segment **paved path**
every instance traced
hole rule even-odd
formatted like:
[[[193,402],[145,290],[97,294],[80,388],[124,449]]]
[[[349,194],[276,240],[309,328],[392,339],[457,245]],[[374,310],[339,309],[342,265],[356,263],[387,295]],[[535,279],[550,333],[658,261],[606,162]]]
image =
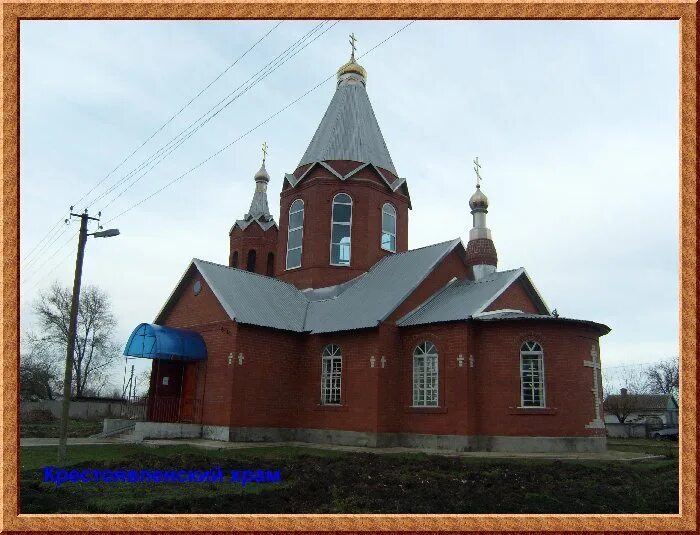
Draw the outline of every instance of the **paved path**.
[[[148,439],[140,443],[147,447],[154,447],[176,445],[186,445],[198,448],[215,450],[284,447],[299,447],[313,449],[380,454],[412,454],[421,453],[451,457],[507,459],[583,460],[614,461],[621,461],[626,462],[643,460],[660,459],[664,456],[610,450],[603,453],[519,453],[474,451],[476,452],[458,452],[439,450],[407,448],[403,447],[378,448],[297,442],[226,442],[202,439]],[[68,445],[98,445],[136,443],[128,438],[111,438],[89,437],[87,438],[68,438]],[[57,446],[58,438],[22,438],[20,444],[23,447]]]

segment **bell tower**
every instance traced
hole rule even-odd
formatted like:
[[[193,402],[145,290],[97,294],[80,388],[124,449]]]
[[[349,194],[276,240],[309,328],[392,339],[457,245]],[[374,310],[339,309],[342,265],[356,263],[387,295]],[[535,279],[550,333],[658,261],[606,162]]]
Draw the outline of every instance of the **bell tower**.
[[[277,225],[269,211],[267,195],[267,187],[270,177],[265,167],[265,163],[267,152],[267,142],[262,146],[263,158],[261,167],[254,176],[255,189],[249,210],[242,219],[236,220],[229,233],[230,243],[229,266],[250,271],[263,275],[274,276],[275,256],[277,247],[278,231]]]
[[[495,272],[497,265],[497,252],[491,236],[491,231],[486,225],[486,215],[488,211],[489,202],[487,197],[481,190],[481,184],[480,165],[477,157],[474,161],[474,169],[477,179],[476,190],[469,200],[469,204],[473,218],[473,226],[469,233],[469,241],[466,249],[467,261],[472,269],[474,280],[478,280]]]
[[[351,59],[338,69],[335,92],[325,113],[295,171],[285,175],[280,200],[280,236],[277,246],[276,276],[302,289],[323,287],[343,283],[364,273],[384,256],[406,251],[408,247],[408,211],[411,206],[406,180],[398,175],[367,94],[367,71],[355,59],[356,39],[353,33],[350,37]]]

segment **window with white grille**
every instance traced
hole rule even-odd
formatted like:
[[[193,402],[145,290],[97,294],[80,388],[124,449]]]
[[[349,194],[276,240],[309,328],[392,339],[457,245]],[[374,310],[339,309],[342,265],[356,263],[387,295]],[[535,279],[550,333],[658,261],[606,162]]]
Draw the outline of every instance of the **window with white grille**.
[[[300,268],[302,257],[303,224],[304,218],[304,203],[302,199],[297,199],[291,204],[289,212],[288,238],[286,260],[286,269]]]
[[[532,341],[528,341],[522,344],[520,352],[521,397],[521,407],[545,407],[544,375],[543,360],[543,351],[539,343]]]
[[[415,348],[413,356],[413,406],[420,407],[434,407],[438,406],[438,353],[433,343],[427,341],[420,344]]]
[[[341,403],[341,386],[342,364],[342,356],[340,347],[336,345],[328,345],[323,349],[322,362],[321,393],[321,404],[332,405],[336,405]]]

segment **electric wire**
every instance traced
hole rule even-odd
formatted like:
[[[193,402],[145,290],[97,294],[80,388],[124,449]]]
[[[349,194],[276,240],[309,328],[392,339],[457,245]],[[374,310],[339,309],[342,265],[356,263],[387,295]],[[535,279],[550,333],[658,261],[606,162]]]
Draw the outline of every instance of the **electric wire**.
[[[269,116],[264,120],[240,136],[218,150],[199,163],[164,185],[139,201],[133,204],[104,223],[108,224],[146,202],[180,180],[193,172],[229,148],[242,139],[246,137],[285,111],[335,77],[335,72],[328,77],[324,79],[279,110]],[[357,58],[358,60],[366,56],[379,47],[409,27],[416,21],[412,20],[375,45]],[[54,270],[66,260],[70,255],[70,248],[57,264],[53,266]],[[69,243],[65,242],[47,261],[54,256]],[[42,279],[40,278],[35,285],[30,288],[30,290],[34,289]],[[77,232],[68,240],[72,241],[77,234]]]
[[[110,219],[105,223],[110,223],[125,214],[152,198],[172,185],[193,172],[256,130],[316,90],[324,84],[335,77],[337,73],[334,73],[326,78],[297,98],[276,112],[269,116],[260,123],[226,145],[205,159],[177,177],[168,182],[160,188]],[[411,21],[357,58],[360,59],[365,56],[414,23],[416,21]]]
[[[167,143],[150,156],[136,169],[116,183],[102,195],[93,201],[93,203],[101,199],[131,178],[131,182],[120,192],[99,210],[103,211],[138,182],[154,168],[187,141],[198,131],[234,102],[267,77],[336,25],[337,21],[317,35],[311,41],[303,43],[326,23],[326,20],[308,32],[279,55],[218,102],[206,112],[196,119]],[[142,174],[132,178],[137,173],[156,159],[158,160]],[[303,44],[300,48],[292,53],[293,49]]]
[[[104,177],[76,202],[72,206],[76,206],[85,199],[152,139],[196,100],[224,75],[237,64],[285,21],[280,21],[269,30],[230,64],[210,82],[159,127],[143,142],[127,156],[111,171]],[[51,234],[65,220],[62,218],[55,223],[32,249],[27,254],[22,261],[22,263],[26,262],[39,248],[47,239]]]
[[[106,205],[108,206],[129,189],[186,141],[196,132],[243,94],[248,91],[286,62],[337,24],[339,21],[335,22],[318,35],[314,37],[311,41],[306,41],[329,21],[322,21],[296,41],[280,54],[231,92],[192,123],[172,140],[153,155],[147,158],[135,171],[137,171],[152,161],[154,155],[158,154],[174,140],[193,125],[208,115],[225,101],[225,104],[190,132],[157,161],[142,174],[135,179]],[[43,257],[45,260],[28,273],[26,271],[24,280],[30,280],[35,273],[48,263],[49,259],[55,257],[55,254],[48,257]],[[48,251],[55,242],[65,233],[66,229],[59,234],[44,249]],[[226,102],[226,100],[251,81],[252,81],[242,92]],[[113,191],[118,184],[125,182],[123,177],[117,184],[108,189],[106,193]],[[90,202],[91,204],[104,197],[105,193]],[[135,172],[133,171],[126,176],[130,176]],[[205,87],[199,94],[203,93],[206,89]],[[263,38],[268,35],[272,30],[269,31]],[[301,45],[304,45],[296,50],[294,50]],[[208,87],[215,83],[211,82]],[[40,255],[35,258],[42,258]],[[165,123],[166,125],[172,118]],[[194,97],[190,102],[194,101]],[[145,141],[141,146],[145,145]],[[279,24],[272,29],[277,27]]]

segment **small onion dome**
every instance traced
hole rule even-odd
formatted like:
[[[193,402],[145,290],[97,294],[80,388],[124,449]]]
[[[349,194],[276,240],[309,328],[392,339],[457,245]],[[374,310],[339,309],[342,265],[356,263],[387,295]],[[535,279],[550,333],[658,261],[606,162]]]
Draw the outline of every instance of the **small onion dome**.
[[[484,209],[488,208],[488,199],[486,195],[480,190],[480,186],[477,184],[477,189],[475,193],[471,197],[469,201],[469,205],[472,210],[479,208]]]
[[[355,73],[361,76],[366,79],[367,77],[367,71],[352,58],[351,60],[339,68],[337,72],[337,76],[340,77],[345,74]]]
[[[266,170],[264,163],[263,163],[259,171],[255,174],[254,178],[256,182],[264,181],[266,183],[270,181],[270,177],[267,171]]]

